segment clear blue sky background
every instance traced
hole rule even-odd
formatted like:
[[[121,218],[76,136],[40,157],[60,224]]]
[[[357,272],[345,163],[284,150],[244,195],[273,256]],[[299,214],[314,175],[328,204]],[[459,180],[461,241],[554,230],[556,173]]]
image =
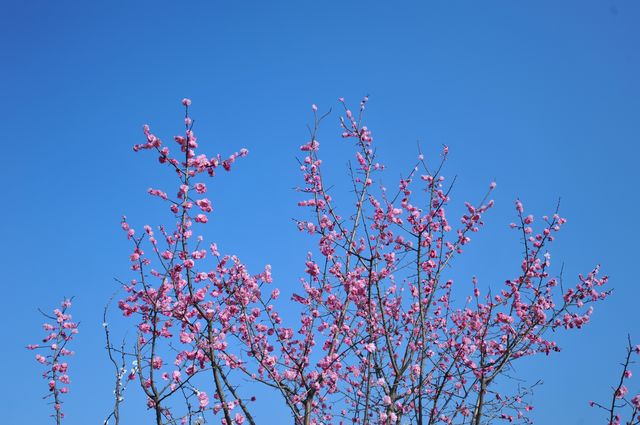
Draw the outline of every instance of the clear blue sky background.
[[[36,307],[52,308],[63,295],[76,295],[74,314],[82,323],[71,371],[73,386],[66,405],[69,425],[101,423],[110,402],[111,376],[102,346],[101,307],[116,288],[113,277],[127,277],[129,247],[117,225],[123,212],[136,224],[159,224],[168,217],[145,192],[149,185],[161,186],[171,180],[150,155],[134,155],[130,146],[142,140],[141,125],[148,122],[165,140],[180,131],[181,97],[191,97],[200,140],[209,152],[227,153],[245,146],[252,154],[214,184],[215,221],[205,236],[218,241],[222,251],[238,254],[255,269],[271,262],[277,285],[290,292],[301,274],[308,240],[297,232],[289,218],[300,215],[292,188],[300,182],[295,160],[298,146],[305,141],[312,102],[327,110],[340,95],[356,103],[364,93],[372,95],[367,120],[392,181],[415,160],[417,139],[431,155],[445,142],[452,152],[447,175],[458,175],[455,202],[478,199],[492,179],[497,180],[496,209],[487,216],[487,227],[468,250],[458,272],[463,283],[475,273],[483,284],[498,284],[515,273],[520,249],[516,234],[507,230],[516,196],[535,214],[551,212],[559,196],[568,222],[552,253],[557,266],[564,261],[567,280],[601,262],[616,292],[606,304],[597,306],[592,323],[585,331],[558,336],[564,352],[521,365],[518,370],[526,380],[544,379],[533,400],[537,424],[604,424],[586,401],[605,397],[618,372],[628,331],[640,342],[637,242],[638,234],[638,141],[640,133],[640,1],[515,1],[279,2],[57,1],[3,1],[0,6],[0,119],[2,123],[2,282],[3,294],[1,423],[47,424],[48,409],[39,398],[47,390],[31,353],[21,348],[41,335]],[[333,116],[319,135],[330,172],[338,178],[348,157]],[[261,424],[290,422],[268,391],[260,393],[258,419]],[[150,417],[131,395],[124,423],[150,423]]]

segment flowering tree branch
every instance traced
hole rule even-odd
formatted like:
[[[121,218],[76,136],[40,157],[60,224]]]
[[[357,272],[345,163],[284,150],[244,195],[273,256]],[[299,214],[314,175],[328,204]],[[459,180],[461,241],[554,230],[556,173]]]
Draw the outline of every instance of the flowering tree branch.
[[[42,376],[48,383],[49,394],[43,398],[51,398],[54,410],[53,416],[57,425],[59,425],[64,417],[62,409],[62,396],[69,391],[70,378],[68,374],[68,363],[63,359],[74,354],[67,346],[78,332],[78,323],[72,322],[72,316],[67,312],[72,303],[72,298],[63,300],[60,308],[54,309],[52,314],[39,311],[47,320],[42,327],[47,334],[42,340],[42,344],[31,344],[26,347],[31,350],[45,350],[45,354],[36,354],[35,358],[40,364],[44,365],[46,369]]]
[[[635,354],[640,354],[640,345],[632,346],[630,335],[628,337],[626,352],[626,356],[621,364],[622,368],[621,373],[616,386],[612,387],[611,400],[607,406],[594,401],[589,402],[590,406],[599,408],[605,411],[608,419],[608,425],[620,425],[623,423],[626,425],[635,425],[640,424],[640,392],[632,397],[628,396],[629,391],[626,383],[633,375],[630,367],[636,362],[631,358]],[[627,418],[622,420],[623,415]]]

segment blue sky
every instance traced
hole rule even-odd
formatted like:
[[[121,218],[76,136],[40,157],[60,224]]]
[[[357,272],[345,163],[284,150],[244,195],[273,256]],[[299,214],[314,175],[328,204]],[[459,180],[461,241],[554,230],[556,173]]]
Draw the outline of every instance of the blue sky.
[[[23,347],[37,339],[41,321],[35,308],[52,308],[63,295],[75,295],[74,316],[82,322],[71,372],[73,383],[66,404],[69,425],[99,423],[108,409],[111,381],[102,339],[102,307],[116,287],[113,277],[127,277],[129,247],[117,224],[124,213],[136,224],[158,224],[167,219],[159,205],[144,194],[148,186],[171,182],[152,157],[133,153],[130,146],[142,140],[141,125],[147,123],[166,140],[180,130],[180,99],[191,96],[199,141],[210,152],[228,153],[246,146],[251,155],[214,183],[215,221],[205,235],[228,253],[237,253],[254,269],[272,263],[277,286],[294,289],[303,267],[308,241],[297,232],[290,219],[300,215],[292,188],[301,183],[295,160],[298,146],[306,141],[311,102],[323,110],[337,106],[337,96],[354,102],[370,94],[367,121],[392,181],[414,161],[417,141],[432,154],[445,142],[451,149],[447,175],[458,175],[454,201],[477,200],[491,180],[497,180],[496,209],[488,214],[485,231],[474,240],[460,265],[461,280],[477,274],[483,284],[498,284],[514,274],[519,248],[517,236],[506,229],[514,217],[513,200],[518,196],[535,215],[551,212],[559,196],[568,221],[552,253],[557,266],[563,261],[567,280],[600,262],[616,293],[595,311],[592,324],[582,332],[558,336],[563,352],[523,364],[518,370],[526,380],[544,379],[533,400],[537,424],[594,424],[604,423],[586,401],[606,397],[615,378],[628,331],[640,342],[637,270],[638,166],[640,123],[640,3],[633,1],[588,1],[312,2],[128,1],[94,2],[7,0],[0,3],[0,71],[4,205],[2,257],[5,325],[1,327],[4,384],[0,390],[2,423],[46,423],[48,409],[39,397],[47,391],[34,359]],[[320,140],[329,171],[338,181],[348,157],[333,115],[321,131]],[[270,393],[262,391],[258,423],[288,423],[286,412],[274,409]],[[150,417],[132,396],[125,409],[125,423],[148,423]]]

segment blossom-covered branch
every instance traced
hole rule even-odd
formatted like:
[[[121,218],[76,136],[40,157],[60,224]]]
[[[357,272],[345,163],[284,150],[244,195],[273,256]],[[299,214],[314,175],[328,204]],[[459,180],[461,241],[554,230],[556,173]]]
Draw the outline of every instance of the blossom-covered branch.
[[[628,382],[633,375],[631,368],[635,362],[632,356],[640,354],[640,345],[633,346],[629,336],[626,350],[626,355],[622,364],[621,373],[616,384],[612,389],[610,402],[607,404],[603,404],[593,401],[589,402],[590,406],[599,408],[606,412],[607,420],[607,425],[636,425],[640,424],[640,392],[636,393],[629,393]]]
[[[64,357],[73,356],[74,352],[66,348],[78,332],[78,324],[72,321],[72,316],[67,312],[72,304],[72,299],[63,299],[60,308],[54,309],[52,313],[40,312],[47,320],[42,326],[47,335],[43,338],[41,343],[28,345],[27,349],[40,351],[34,358],[46,368],[41,377],[48,381],[48,387],[49,393],[43,398],[51,400],[54,411],[51,416],[55,418],[57,425],[59,425],[64,417],[64,413],[62,409],[63,396],[69,392],[69,385],[71,381],[68,372],[68,364]]]

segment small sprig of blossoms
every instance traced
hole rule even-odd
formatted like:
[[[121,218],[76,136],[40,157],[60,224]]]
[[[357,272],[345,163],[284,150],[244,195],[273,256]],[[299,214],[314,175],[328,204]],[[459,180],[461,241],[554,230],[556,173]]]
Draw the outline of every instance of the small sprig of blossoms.
[[[34,359],[46,369],[41,376],[47,381],[48,393],[44,398],[51,399],[53,410],[51,416],[55,418],[57,424],[59,425],[64,417],[64,413],[62,409],[63,396],[69,392],[69,385],[71,381],[68,371],[69,367],[66,357],[71,356],[75,353],[67,348],[78,332],[78,324],[72,321],[72,316],[67,312],[71,306],[71,299],[63,299],[60,308],[54,309],[52,313],[40,312],[48,320],[41,326],[46,334],[41,343],[28,345],[26,349],[38,351]]]

